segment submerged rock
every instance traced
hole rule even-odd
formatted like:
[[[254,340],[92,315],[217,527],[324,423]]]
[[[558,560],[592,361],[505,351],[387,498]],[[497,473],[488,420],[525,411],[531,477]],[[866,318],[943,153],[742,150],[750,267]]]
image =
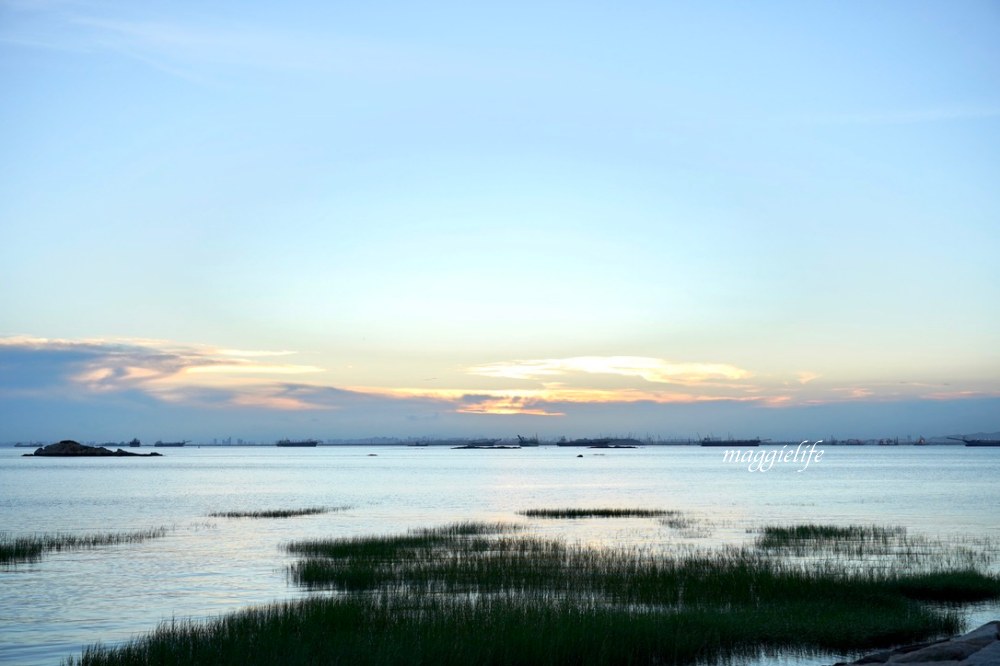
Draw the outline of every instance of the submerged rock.
[[[992,621],[967,634],[939,641],[906,646],[869,655],[849,664],[839,664],[836,666],[849,666],[867,664],[922,664],[942,666],[983,666],[1000,664],[1000,621]]]
[[[115,452],[103,447],[84,445],[72,440],[63,440],[56,443],[36,449],[34,453],[24,454],[25,457],[35,456],[50,457],[76,457],[80,456],[97,457],[106,457],[139,456],[144,457],[161,456],[161,454],[154,452],[147,454],[141,454],[118,448]]]

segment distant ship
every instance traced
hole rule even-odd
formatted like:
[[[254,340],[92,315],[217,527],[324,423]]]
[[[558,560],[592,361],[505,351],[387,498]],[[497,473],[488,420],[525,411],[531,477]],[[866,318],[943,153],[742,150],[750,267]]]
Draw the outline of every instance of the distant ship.
[[[761,443],[761,438],[747,439],[733,439],[727,440],[715,439],[706,437],[700,441],[700,445],[704,447],[758,447]]]
[[[500,439],[475,439],[473,440],[469,440],[466,444],[452,447],[454,449],[487,449],[491,450],[504,449],[519,449],[520,446],[499,445]]]
[[[532,437],[526,437],[519,435],[517,435],[518,442],[520,446],[525,447],[532,447],[539,446],[539,440],[537,435]]]
[[[611,438],[583,438],[566,441],[557,442],[557,446],[570,447],[601,447],[609,445],[612,442],[617,440]]]
[[[154,443],[154,447],[183,447],[188,441],[172,442],[164,442],[159,440]]]
[[[315,447],[319,444],[318,440],[308,439],[310,440],[297,440],[295,441],[287,439],[276,441],[276,446],[281,447]]]
[[[138,438],[134,438],[128,442],[106,442],[99,445],[106,448],[111,447],[122,447],[126,446],[133,447],[141,447],[141,442]]]
[[[970,447],[1000,447],[1000,440],[992,439],[970,439],[959,437],[949,437],[948,439],[964,442],[965,446]]]

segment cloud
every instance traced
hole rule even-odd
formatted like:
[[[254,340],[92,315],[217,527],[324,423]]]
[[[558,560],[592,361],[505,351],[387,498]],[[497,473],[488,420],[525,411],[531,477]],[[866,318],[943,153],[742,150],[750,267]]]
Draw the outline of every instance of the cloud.
[[[1000,117],[1000,105],[993,104],[961,105],[889,110],[864,111],[853,113],[843,113],[817,116],[797,119],[810,124],[827,125],[861,126],[905,125],[983,120],[991,120]]]
[[[469,374],[487,377],[511,379],[537,380],[585,375],[610,375],[641,378],[647,382],[687,385],[721,381],[737,381],[751,377],[751,372],[729,364],[719,363],[687,362],[677,363],[658,358],[634,356],[583,356],[579,357],[511,361],[474,366],[468,369]]]
[[[821,375],[817,373],[808,371],[802,371],[797,374],[797,379],[800,384],[807,384],[821,377]]]
[[[186,17],[179,11],[168,17],[147,10],[140,5],[93,5],[86,3],[43,2],[8,2],[11,20],[0,24],[0,42],[11,46],[78,53],[83,55],[110,54],[136,61],[174,77],[205,83],[205,75],[215,69],[231,73],[242,69],[259,73],[319,73],[358,77],[437,77],[449,72],[471,75],[476,72],[450,54],[353,35],[318,32],[310,27],[292,31],[250,19],[235,22],[212,17],[203,11],[196,17]]]
[[[218,349],[217,353],[224,356],[248,357],[269,357],[293,355],[297,352],[286,350],[275,351],[271,350],[250,350],[228,349]]]
[[[536,389],[501,389],[497,390],[355,387],[351,390],[370,395],[380,395],[388,398],[401,399],[419,398],[438,402],[459,413],[470,414],[513,414],[533,416],[564,416],[569,405],[626,405],[642,403],[666,405],[671,404],[691,404],[703,402],[766,402],[766,398],[758,396],[730,396],[685,392],[627,389],[598,389],[551,387]]]
[[[566,415],[562,412],[555,411],[533,396],[510,395],[504,396],[467,395],[462,397],[457,413],[471,414],[518,415],[559,417]]]
[[[143,339],[60,340],[21,336],[0,339],[0,438],[39,437],[39,430],[60,437],[89,432],[111,439],[132,438],[131,431],[150,438],[193,438],[239,433],[256,437],[356,435],[488,435],[522,431],[583,436],[597,432],[641,432],[688,436],[714,429],[773,437],[797,432],[826,435],[848,427],[872,435],[871,423],[918,429],[926,434],[988,428],[987,406],[995,406],[1000,394],[991,385],[954,387],[914,382],[856,383],[833,385],[828,381],[812,381],[810,373],[780,377],[752,376],[748,371],[723,364],[673,363],[648,357],[615,356],[520,361],[479,365],[470,386],[437,389],[398,387],[332,386],[330,377],[319,366],[296,362],[295,351],[244,350]],[[524,387],[484,388],[475,383],[499,379],[532,384]],[[631,385],[598,388],[605,375],[624,377]],[[859,414],[857,423],[844,419]]]
[[[190,374],[294,374],[322,372],[321,368],[314,366],[283,364],[265,364],[244,361],[231,363],[216,363],[209,365],[198,366],[185,369]]]
[[[205,346],[180,345],[159,340],[121,339],[62,340],[20,336],[0,339],[0,365],[3,369],[0,391],[10,394],[30,390],[103,393],[137,390],[171,401],[180,400],[195,387],[243,387],[259,390],[264,378],[276,375],[301,375],[322,372],[315,366],[261,361],[261,357],[289,355],[286,351],[270,353],[256,350],[241,357],[236,350],[220,350]]]
[[[164,61],[191,64],[203,64],[273,69],[312,69],[350,62],[350,57],[364,57],[361,53],[339,46],[312,41],[300,35],[289,35],[273,30],[248,26],[196,25],[176,21],[105,18],[78,15],[69,17],[69,22],[84,30],[83,36],[89,36],[88,42],[95,42],[105,48],[154,63]]]

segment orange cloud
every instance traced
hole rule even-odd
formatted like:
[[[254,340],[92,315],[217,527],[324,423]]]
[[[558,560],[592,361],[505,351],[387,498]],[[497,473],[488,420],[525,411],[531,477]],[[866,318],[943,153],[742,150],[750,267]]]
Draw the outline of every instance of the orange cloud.
[[[285,411],[300,411],[322,409],[326,406],[313,404],[292,396],[245,393],[241,393],[232,397],[228,404],[243,407],[257,407]]]
[[[535,399],[516,397],[502,397],[496,398],[490,397],[475,401],[470,404],[459,404],[455,412],[469,414],[517,415],[551,416],[565,416],[563,412],[550,411],[540,406]]]
[[[730,397],[714,395],[628,389],[609,390],[599,389],[552,388],[517,390],[508,389],[496,390],[353,387],[352,392],[400,399],[421,398],[447,403],[455,412],[474,414],[518,414],[548,416],[563,416],[558,406],[569,404],[623,404],[645,402],[664,404],[686,404],[717,401],[738,402],[765,401],[759,397],[748,396]]]

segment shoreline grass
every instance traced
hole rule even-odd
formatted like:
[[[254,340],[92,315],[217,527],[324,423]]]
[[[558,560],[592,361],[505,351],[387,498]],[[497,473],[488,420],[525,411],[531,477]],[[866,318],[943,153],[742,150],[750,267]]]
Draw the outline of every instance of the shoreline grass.
[[[69,666],[104,666],[216,664],[319,664],[400,665],[407,664],[586,665],[662,663],[691,664],[726,658],[757,655],[761,648],[772,649],[794,644],[810,649],[824,648],[845,649],[917,640],[927,629],[919,615],[880,632],[859,634],[858,627],[878,623],[878,611],[866,610],[832,618],[814,634],[815,644],[806,644],[796,633],[803,622],[790,622],[773,612],[696,609],[682,614],[646,612],[603,606],[506,597],[478,601],[437,599],[429,601],[400,596],[353,596],[344,598],[322,597],[246,610],[205,623],[185,621],[165,623],[151,634],[117,647],[90,646],[79,658],[66,661]],[[783,609],[799,615],[813,611],[811,605]]]
[[[347,510],[350,506],[341,506],[337,507],[310,507],[295,509],[286,509],[243,511],[213,512],[209,514],[209,517],[220,518],[249,518],[253,519],[282,518],[321,514],[331,512]]]
[[[93,549],[101,546],[140,542],[165,536],[168,530],[164,527],[128,532],[116,532],[79,535],[60,533],[13,537],[6,534],[0,534],[0,564],[9,564],[40,561],[46,552],[69,550]]]
[[[761,650],[823,653],[871,650],[956,633],[964,629],[957,609],[940,606],[1000,597],[1000,577],[978,569],[916,571],[900,559],[893,566],[859,569],[830,560],[813,567],[774,556],[782,550],[759,545],[667,553],[637,547],[599,548],[521,533],[517,524],[465,522],[395,534],[292,542],[284,547],[300,558],[287,569],[292,583],[327,594],[249,609],[204,623],[187,621],[164,623],[154,632],[117,647],[92,646],[67,664],[85,666],[148,664],[547,664],[702,663],[759,655]],[[857,529],[821,527],[773,533],[788,543],[820,538],[833,541],[857,539]],[[862,530],[873,550],[879,553],[882,531]],[[888,528],[889,541],[902,536]]]

